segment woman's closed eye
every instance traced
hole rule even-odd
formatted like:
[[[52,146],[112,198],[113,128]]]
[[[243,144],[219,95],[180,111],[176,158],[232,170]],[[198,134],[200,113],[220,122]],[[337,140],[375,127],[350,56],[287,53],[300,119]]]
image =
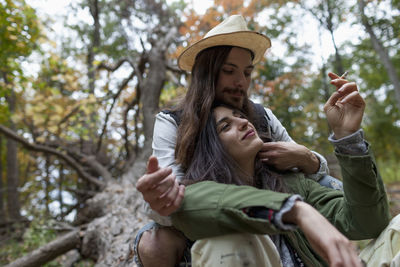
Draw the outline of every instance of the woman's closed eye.
[[[220,128],[219,132],[224,132],[228,130],[229,130],[230,126],[230,123],[226,122],[225,122],[221,124],[219,128]]]

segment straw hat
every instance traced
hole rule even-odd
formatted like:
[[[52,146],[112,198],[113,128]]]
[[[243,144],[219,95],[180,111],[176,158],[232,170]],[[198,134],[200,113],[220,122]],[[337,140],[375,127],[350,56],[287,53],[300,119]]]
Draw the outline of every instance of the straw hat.
[[[270,39],[264,35],[257,32],[251,31],[248,30],[245,20],[241,15],[232,15],[212,29],[200,40],[187,48],[182,52],[178,59],[178,65],[182,70],[191,71],[193,65],[196,57],[199,52],[209,47],[227,45],[240,47],[250,49],[254,54],[253,64],[259,62],[263,57],[265,52],[271,45]]]

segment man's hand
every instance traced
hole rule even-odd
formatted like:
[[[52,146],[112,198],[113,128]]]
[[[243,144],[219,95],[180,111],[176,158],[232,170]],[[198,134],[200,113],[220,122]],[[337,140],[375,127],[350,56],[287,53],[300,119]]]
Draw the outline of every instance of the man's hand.
[[[361,262],[358,256],[354,245],[342,234],[324,217],[314,208],[305,202],[297,201],[291,210],[283,216],[282,220],[285,222],[297,224],[303,232],[314,250],[331,266],[349,266],[353,267],[362,266]]]
[[[329,77],[332,79],[330,83],[336,86],[337,91],[333,93],[324,106],[324,110],[327,117],[328,123],[333,131],[336,139],[340,139],[353,133],[360,129],[362,119],[365,107],[365,103],[358,91],[357,86],[353,81],[351,83],[344,79],[333,73],[328,73]]]
[[[138,179],[136,186],[137,190],[141,192],[145,201],[149,204],[152,209],[163,216],[168,216],[177,210],[180,206],[184,196],[185,186],[179,184],[171,168],[159,168],[157,158],[152,155],[149,159],[147,166],[147,173]]]
[[[319,169],[320,164],[319,160],[309,149],[304,146],[297,144],[293,142],[268,142],[263,144],[263,146],[258,155],[261,159],[263,161],[279,170],[285,171],[294,168],[298,168],[306,174],[312,174],[316,173]]]

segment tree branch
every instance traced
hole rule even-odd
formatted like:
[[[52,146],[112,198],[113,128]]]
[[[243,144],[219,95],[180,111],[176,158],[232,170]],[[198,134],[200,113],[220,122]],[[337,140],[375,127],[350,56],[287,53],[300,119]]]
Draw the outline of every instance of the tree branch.
[[[104,62],[100,63],[97,68],[99,70],[104,69],[108,71],[113,72],[119,68],[123,63],[128,62],[131,64],[129,60],[127,58],[123,58],[121,59],[113,66],[106,65]]]
[[[93,155],[91,156],[86,156],[82,158],[82,161],[91,168],[96,171],[96,173],[100,175],[106,182],[108,182],[112,180],[112,176],[108,170],[101,164],[97,161],[95,156]]]
[[[132,80],[134,76],[135,72],[136,71],[132,71],[130,75],[125,79],[119,87],[119,88],[118,92],[114,95],[112,104],[111,105],[106,115],[105,121],[104,122],[102,131],[99,137],[99,139],[97,145],[96,154],[99,153],[102,143],[103,137],[106,131],[108,121],[112,110],[119,96],[124,88],[126,87],[130,80]]]
[[[80,107],[79,105],[77,106],[70,111],[65,117],[60,120],[59,125],[63,124],[64,123],[72,116],[79,111]]]
[[[186,72],[180,69],[174,65],[169,62],[168,62],[166,66],[168,70],[169,70],[175,73],[182,74],[186,73]]]
[[[10,138],[23,145],[26,149],[34,151],[42,152],[51,154],[56,156],[63,160],[77,172],[80,177],[96,185],[101,188],[104,188],[105,184],[89,174],[85,171],[83,169],[73,158],[69,156],[64,154],[57,150],[49,147],[37,144],[33,144],[23,138],[19,136],[12,130],[0,124],[0,132],[9,138]]]
[[[132,99],[131,103],[127,106],[123,114],[123,120],[124,136],[125,144],[124,142],[124,147],[126,151],[127,159],[131,158],[131,154],[130,143],[128,137],[129,137],[128,122],[128,114],[131,109],[136,105],[137,105],[138,109],[136,110],[134,122],[135,124],[134,130],[135,128],[135,133],[137,134],[138,133],[137,126],[137,120],[139,112],[139,101],[141,93],[140,87],[139,83],[136,87],[137,95],[136,93],[136,98]],[[136,135],[136,140],[138,140],[138,136]]]
[[[397,73],[394,65],[390,57],[388,52],[382,43],[378,38],[375,33],[373,29],[373,25],[369,22],[369,18],[366,15],[364,10],[366,3],[362,0],[358,0],[358,4],[362,23],[370,37],[372,45],[382,62],[382,63],[386,70],[390,80],[393,85],[394,89],[397,107],[400,111],[400,78]]]
[[[30,267],[41,266],[46,263],[67,252],[79,246],[81,242],[81,234],[79,228],[66,234],[47,244],[40,248],[33,251],[27,255],[22,257],[7,265],[4,267]]]

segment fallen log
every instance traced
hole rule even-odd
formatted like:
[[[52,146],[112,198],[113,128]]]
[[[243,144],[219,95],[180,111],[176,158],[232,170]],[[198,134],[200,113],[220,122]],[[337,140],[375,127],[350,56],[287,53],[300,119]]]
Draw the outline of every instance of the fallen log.
[[[61,236],[47,244],[14,261],[4,267],[32,267],[41,266],[46,263],[67,252],[75,248],[79,247],[81,240],[82,235],[79,229],[78,229]]]

